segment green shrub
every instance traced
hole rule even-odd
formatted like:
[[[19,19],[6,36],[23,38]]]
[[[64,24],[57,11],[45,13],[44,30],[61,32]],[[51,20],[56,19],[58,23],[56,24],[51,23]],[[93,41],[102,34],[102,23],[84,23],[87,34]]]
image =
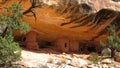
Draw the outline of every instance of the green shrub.
[[[91,53],[89,58],[88,59],[94,64],[98,64],[98,63],[100,60],[99,55],[96,53]]]
[[[21,48],[20,48],[18,43],[14,42],[14,39],[12,35],[12,32],[11,31],[7,33],[4,38],[2,37],[0,37],[0,67],[8,68],[6,67],[12,67],[12,62],[14,62],[20,59],[21,53]]]
[[[30,29],[29,25],[25,24],[22,20],[22,13],[20,11],[22,7],[20,6],[22,5],[17,4],[13,4],[13,5],[7,8],[7,12],[4,13],[6,13],[5,15],[1,14],[0,15],[0,29],[1,27],[0,34],[1,34],[0,37],[0,68],[9,68],[13,67],[13,64],[12,63],[20,59],[21,53],[21,48],[20,48],[18,43],[14,41],[13,32],[13,30],[19,30],[23,33],[25,33],[29,31]]]
[[[109,35],[106,40],[106,41],[101,43],[101,45],[102,45],[104,49],[109,48],[111,51],[111,57],[113,58],[115,56],[115,52],[118,51],[120,51],[120,39],[118,35],[116,34],[115,25],[111,25],[108,29],[110,34]]]

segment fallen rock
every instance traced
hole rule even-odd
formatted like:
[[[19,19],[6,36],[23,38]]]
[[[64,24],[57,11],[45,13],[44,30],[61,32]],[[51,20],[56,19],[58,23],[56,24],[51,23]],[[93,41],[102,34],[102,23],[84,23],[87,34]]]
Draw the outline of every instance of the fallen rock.
[[[115,61],[120,62],[120,52],[116,52],[114,58]]]
[[[92,65],[87,65],[88,68],[99,68],[97,64],[90,64]]]
[[[112,59],[105,59],[100,62],[103,64],[111,64],[112,63]]]
[[[77,67],[81,67],[85,66],[89,64],[89,61],[85,60],[86,59],[76,58],[76,57],[72,59],[71,64],[73,66]]]
[[[108,68],[110,67],[106,64],[104,64],[103,63],[102,68]]]

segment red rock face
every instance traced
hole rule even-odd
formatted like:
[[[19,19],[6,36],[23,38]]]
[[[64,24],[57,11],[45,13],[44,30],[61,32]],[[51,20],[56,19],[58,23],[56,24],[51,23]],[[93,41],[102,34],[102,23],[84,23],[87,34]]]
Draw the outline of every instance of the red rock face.
[[[36,43],[36,38],[40,38],[43,40],[54,43],[55,47],[56,45],[57,50],[66,52],[71,51],[75,52],[79,51],[80,43],[81,42],[87,43],[88,42],[93,43],[97,45],[102,40],[103,42],[108,34],[108,31],[106,31],[107,27],[116,20],[117,20],[118,26],[119,24],[120,13],[116,12],[117,11],[108,10],[104,9],[98,12],[94,13],[92,13],[96,10],[97,11],[105,7],[109,8],[111,5],[116,4],[113,6],[117,5],[116,2],[103,0],[64,0],[49,0],[48,2],[44,0],[43,2],[50,5],[54,3],[58,3],[56,5],[60,4],[59,6],[55,6],[41,5],[43,6],[33,8],[30,12],[26,13],[23,17],[23,21],[29,24],[31,28],[31,32],[27,33],[26,35],[26,39],[25,44],[26,42],[26,47],[30,49],[37,49],[39,48],[37,42]],[[22,0],[22,2],[20,3],[23,7],[22,11],[24,12],[30,8],[31,4],[29,0]],[[16,1],[19,2],[19,0],[10,0],[10,1],[0,6],[2,8],[6,7]],[[35,16],[31,12],[34,8]],[[0,13],[6,13],[2,10],[0,10]],[[78,3],[82,5],[75,4]],[[84,3],[86,4],[83,4]]]

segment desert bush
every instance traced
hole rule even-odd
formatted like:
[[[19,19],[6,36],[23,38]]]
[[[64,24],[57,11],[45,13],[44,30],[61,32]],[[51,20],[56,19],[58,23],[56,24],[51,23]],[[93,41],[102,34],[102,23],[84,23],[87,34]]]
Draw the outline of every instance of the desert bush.
[[[91,53],[89,58],[88,59],[94,64],[98,64],[98,63],[100,60],[99,55],[96,53]]]
[[[0,34],[0,68],[9,68],[13,67],[12,63],[20,59],[21,53],[21,48],[20,48],[18,43],[14,41],[13,32],[13,30],[19,30],[22,32],[20,33],[25,33],[30,30],[29,25],[25,24],[22,20],[22,12],[20,12],[21,8],[22,8],[21,5],[17,4],[13,4],[13,5],[7,8],[7,12],[4,12],[7,14],[2,15],[4,14],[0,14],[0,29],[1,27]]]
[[[14,62],[20,59],[21,53],[21,48],[20,48],[18,43],[14,42],[12,34],[12,32],[8,32],[5,36],[6,37],[0,37],[0,67],[5,67],[3,68],[12,67],[12,62]]]
[[[101,43],[101,45],[103,46],[104,49],[107,49],[107,48],[111,49],[109,50],[111,52],[111,55],[110,56],[113,58],[115,56],[115,52],[120,51],[120,39],[119,36],[116,34],[117,32],[116,32],[115,25],[111,25],[108,29],[109,30],[109,36],[107,37],[106,41]],[[106,52],[108,52],[106,51]],[[111,50],[111,51],[110,50]],[[105,52],[104,53],[105,53]]]

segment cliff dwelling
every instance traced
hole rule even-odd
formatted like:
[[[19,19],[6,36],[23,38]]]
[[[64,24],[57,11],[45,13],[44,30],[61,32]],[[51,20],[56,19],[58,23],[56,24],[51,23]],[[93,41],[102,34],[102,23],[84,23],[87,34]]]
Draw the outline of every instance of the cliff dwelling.
[[[17,34],[20,36],[15,35],[16,39],[16,41],[20,42],[20,45],[25,47],[29,49],[36,49],[47,47],[55,47],[52,49],[55,49],[62,52],[88,52],[92,51],[92,52],[96,51],[100,52],[96,49],[102,46],[100,46],[100,41],[104,41],[107,36],[109,35],[109,31],[106,29],[110,26],[109,25],[115,24],[116,26],[117,33],[118,35],[120,34],[119,30],[120,26],[118,26],[120,23],[120,12],[112,9],[105,9],[104,7],[102,10],[98,3],[97,5],[92,3],[90,4],[85,1],[69,0],[59,0],[51,1],[33,0],[29,1],[25,0],[23,1],[15,0],[13,1],[8,1],[5,3],[0,3],[4,6],[1,6],[1,9],[4,9],[3,11],[0,11],[0,13],[4,13],[5,8],[5,6],[11,5],[14,1],[19,3],[22,5],[23,9],[21,10],[23,13],[23,21],[28,24],[31,28],[30,32],[24,35],[21,35]],[[103,4],[105,3],[99,2],[104,5],[103,6],[107,6]]]
[[[0,0],[0,68],[120,68],[120,0]]]

